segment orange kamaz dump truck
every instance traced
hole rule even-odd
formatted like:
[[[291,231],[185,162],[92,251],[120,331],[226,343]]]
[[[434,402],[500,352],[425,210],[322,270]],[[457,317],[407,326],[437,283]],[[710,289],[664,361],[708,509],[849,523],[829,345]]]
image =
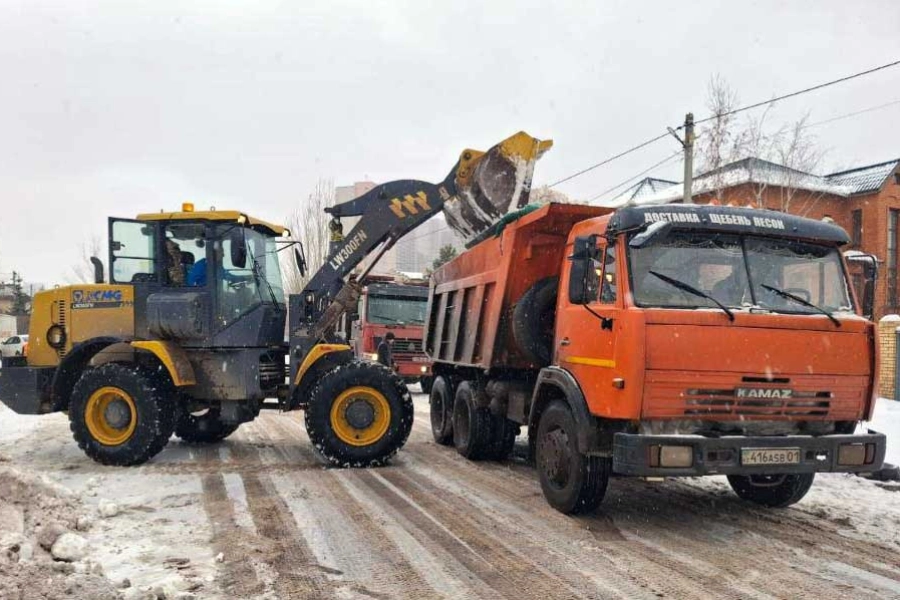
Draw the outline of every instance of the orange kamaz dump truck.
[[[817,472],[864,472],[882,468],[886,437],[874,432],[856,433],[858,424],[871,416],[876,368],[875,331],[850,286],[840,248],[849,241],[845,231],[831,224],[769,211],[704,205],[607,208],[551,204],[511,220],[432,275],[425,343],[436,376],[430,398],[433,436],[438,443],[451,445],[471,460],[508,456],[521,426],[525,426],[543,492],[552,507],[567,513],[591,510],[602,501],[611,474],[652,477],[724,474],[739,497],[770,507],[788,506],[805,496]]]

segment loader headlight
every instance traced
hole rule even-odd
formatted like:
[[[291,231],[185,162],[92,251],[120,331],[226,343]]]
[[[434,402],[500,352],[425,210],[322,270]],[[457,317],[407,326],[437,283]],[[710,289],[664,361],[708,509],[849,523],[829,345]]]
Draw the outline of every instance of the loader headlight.
[[[57,349],[61,348],[65,345],[66,337],[65,329],[59,325],[53,325],[47,330],[46,337],[47,342],[52,348]]]

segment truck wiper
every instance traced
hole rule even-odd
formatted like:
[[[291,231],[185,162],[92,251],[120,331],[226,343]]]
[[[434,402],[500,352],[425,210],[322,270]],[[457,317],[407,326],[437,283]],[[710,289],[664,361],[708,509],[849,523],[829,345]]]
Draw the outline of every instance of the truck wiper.
[[[828,317],[835,325],[839,327],[841,326],[841,322],[828,311],[794,294],[766,284],[760,284],[760,286],[783,297],[794,301],[800,304],[811,308]]]
[[[726,313],[731,321],[735,321],[734,313],[726,306],[712,296],[699,289],[679,280],[667,276],[650,269],[649,273],[655,276],[665,282],[679,289],[697,296],[705,298],[713,302]]]

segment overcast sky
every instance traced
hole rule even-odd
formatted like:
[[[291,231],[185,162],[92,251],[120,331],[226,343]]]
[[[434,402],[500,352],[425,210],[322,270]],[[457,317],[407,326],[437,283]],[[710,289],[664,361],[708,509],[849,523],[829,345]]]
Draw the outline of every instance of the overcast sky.
[[[556,143],[536,169],[535,184],[554,181],[682,122],[686,111],[705,114],[706,81],[717,72],[749,103],[900,59],[900,1],[789,2],[475,2],[207,1],[101,2],[0,0],[0,273],[20,270],[28,281],[65,284],[83,241],[106,232],[106,217],[175,208],[188,199],[200,207],[236,208],[269,220],[283,220],[322,177],[344,185],[360,179],[442,179],[465,146],[484,149],[519,129]],[[812,130],[828,153],[824,166],[851,167],[900,157],[900,103]],[[772,121],[792,121],[808,111],[816,122],[900,99],[900,68],[896,68],[779,104]],[[656,162],[679,147],[668,139],[559,187],[578,198],[593,196]],[[677,162],[657,174],[680,180]]]

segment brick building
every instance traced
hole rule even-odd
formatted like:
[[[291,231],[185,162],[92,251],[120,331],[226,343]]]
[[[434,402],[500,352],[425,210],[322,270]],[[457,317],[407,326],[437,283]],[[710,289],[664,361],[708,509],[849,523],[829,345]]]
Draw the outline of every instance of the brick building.
[[[697,176],[693,185],[694,201],[700,203],[716,203],[767,208],[817,219],[830,218],[847,231],[851,239],[849,247],[873,254],[878,258],[880,265],[879,281],[876,288],[875,309],[876,318],[893,313],[900,313],[900,286],[898,279],[900,260],[900,159],[819,176],[803,172],[757,158],[747,158]],[[608,205],[681,203],[683,190],[680,183],[657,191],[660,179],[652,179],[653,193],[647,193],[649,178],[640,182],[611,201]],[[857,276],[855,286],[861,294],[861,281]]]

